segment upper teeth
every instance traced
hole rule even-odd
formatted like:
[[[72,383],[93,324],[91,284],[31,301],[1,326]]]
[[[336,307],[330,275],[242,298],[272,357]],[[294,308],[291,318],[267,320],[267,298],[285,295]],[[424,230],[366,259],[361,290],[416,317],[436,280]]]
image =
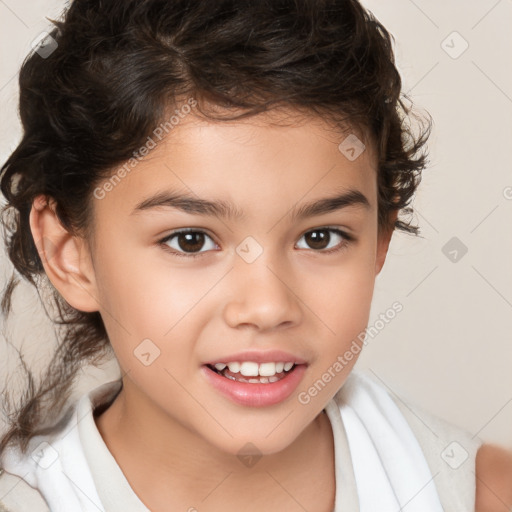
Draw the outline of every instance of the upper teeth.
[[[218,363],[214,365],[216,369],[220,371],[224,370],[227,366],[232,373],[240,373],[244,376],[250,377],[251,376],[258,376],[269,377],[281,372],[290,370],[294,364],[293,362],[285,362],[287,363],[279,362],[268,362],[259,364],[255,362],[230,362],[226,364],[222,363]]]

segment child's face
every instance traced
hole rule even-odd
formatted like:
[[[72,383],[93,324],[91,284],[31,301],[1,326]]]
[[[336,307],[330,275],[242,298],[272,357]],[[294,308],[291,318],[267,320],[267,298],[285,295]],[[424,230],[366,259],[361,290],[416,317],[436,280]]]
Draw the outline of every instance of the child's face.
[[[283,450],[311,423],[346,380],[358,356],[353,343],[367,326],[375,278],[383,262],[390,236],[379,235],[377,220],[376,159],[371,146],[352,162],[337,147],[349,135],[334,132],[317,119],[286,127],[269,125],[265,116],[231,123],[198,121],[191,114],[115,186],[101,199],[95,198],[94,294],[122,370],[129,373],[125,379],[125,400],[132,400],[132,410],[168,421],[232,454],[250,441],[264,454]],[[285,360],[303,359],[302,376],[292,389],[266,384],[245,384],[249,386],[272,386],[281,388],[265,402],[249,390],[245,397],[231,398],[213,386],[205,363],[217,361],[232,362],[241,351],[265,352],[276,349],[291,354]],[[172,193],[207,201],[228,203],[244,214],[240,217],[218,217],[167,207],[136,210],[136,206],[156,194]],[[303,205],[350,192],[358,193],[355,202],[342,208],[310,217],[292,217]],[[158,242],[176,230],[187,228],[204,233],[191,238],[175,237],[166,242],[168,251]],[[352,240],[321,228],[328,226],[346,232]],[[198,257],[171,254],[193,250]],[[234,381],[219,376],[228,388]],[[344,354],[351,349],[354,356],[349,362]],[[285,379],[294,382],[293,372]],[[339,252],[325,252],[342,246]]]

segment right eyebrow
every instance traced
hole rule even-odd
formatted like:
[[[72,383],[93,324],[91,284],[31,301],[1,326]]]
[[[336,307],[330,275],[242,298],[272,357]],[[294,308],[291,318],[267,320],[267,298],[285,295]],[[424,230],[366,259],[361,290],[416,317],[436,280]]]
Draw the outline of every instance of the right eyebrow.
[[[239,219],[244,217],[245,213],[230,203],[220,200],[212,201],[187,194],[170,191],[161,191],[143,200],[136,205],[130,215],[136,214],[142,211],[159,208],[172,208],[180,210],[187,213],[211,216],[219,218],[234,218]]]

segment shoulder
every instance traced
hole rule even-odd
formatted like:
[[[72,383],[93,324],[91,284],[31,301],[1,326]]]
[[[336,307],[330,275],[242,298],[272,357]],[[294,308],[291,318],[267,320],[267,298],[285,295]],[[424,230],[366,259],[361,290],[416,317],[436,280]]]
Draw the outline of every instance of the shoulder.
[[[415,444],[419,445],[424,463],[417,460],[418,464],[426,463],[430,471],[443,508],[450,511],[475,510],[475,469],[476,455],[482,444],[481,440],[459,426],[451,423],[403,397],[402,390],[389,388],[384,382],[363,373],[359,373],[351,377],[348,390],[339,399],[340,403],[347,400],[354,402],[358,390],[366,395],[378,411],[381,421],[389,424],[388,432],[394,431],[407,452]]]
[[[476,459],[476,512],[506,512],[512,509],[512,452],[496,445],[484,444],[478,451]]]
[[[0,512],[49,512],[49,504],[51,499],[59,499],[66,494],[72,496],[74,492],[72,480],[65,477],[65,472],[69,470],[80,475],[81,481],[80,486],[94,489],[94,485],[85,454],[83,443],[95,429],[93,411],[97,408],[108,406],[120,390],[119,380],[102,384],[78,397],[58,422],[40,435],[32,437],[25,452],[20,451],[18,446],[9,446],[0,455]]]

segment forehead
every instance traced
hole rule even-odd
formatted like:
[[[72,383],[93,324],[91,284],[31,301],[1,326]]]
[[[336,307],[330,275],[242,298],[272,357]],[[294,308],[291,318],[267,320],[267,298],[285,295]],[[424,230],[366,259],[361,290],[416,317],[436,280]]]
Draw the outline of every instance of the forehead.
[[[99,215],[108,211],[128,215],[147,198],[164,191],[174,191],[230,203],[236,209],[239,218],[265,210],[282,208],[321,196],[325,197],[326,192],[359,191],[372,203],[376,200],[376,158],[375,147],[361,131],[349,127],[339,128],[318,117],[289,112],[269,112],[249,118],[229,121],[200,118],[193,114],[181,118],[161,140],[154,136],[148,137],[144,158],[132,159],[134,165],[124,165],[124,172],[113,171],[112,177],[98,186],[110,183],[108,191],[100,201],[96,201],[95,209]]]

